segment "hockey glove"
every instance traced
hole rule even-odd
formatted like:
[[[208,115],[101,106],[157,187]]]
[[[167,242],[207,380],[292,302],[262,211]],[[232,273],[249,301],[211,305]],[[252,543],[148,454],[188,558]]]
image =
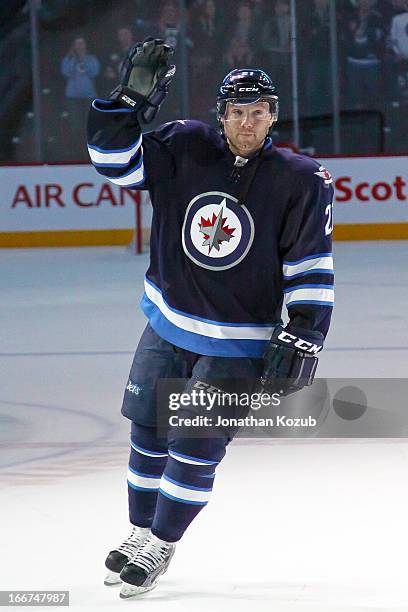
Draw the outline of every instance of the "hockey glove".
[[[323,335],[319,332],[291,328],[290,332],[279,326],[275,330],[264,355],[264,368],[261,378],[261,383],[264,392],[271,394],[276,393],[282,396],[286,396],[312,384],[319,359],[314,355],[323,348]]]
[[[144,123],[150,123],[154,118],[159,110],[161,104],[168,93],[168,87],[176,71],[176,66],[170,64],[170,58],[174,52],[173,48],[167,45],[160,39],[147,38],[143,43],[138,43],[131,48],[123,65],[121,83],[110,95],[110,99],[114,100],[138,113]]]

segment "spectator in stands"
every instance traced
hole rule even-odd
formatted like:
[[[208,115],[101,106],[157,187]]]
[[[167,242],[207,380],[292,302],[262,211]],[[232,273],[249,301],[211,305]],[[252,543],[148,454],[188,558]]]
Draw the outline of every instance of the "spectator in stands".
[[[219,69],[219,54],[222,36],[221,21],[218,17],[215,0],[205,0],[201,5],[197,7],[192,20],[191,34],[193,45],[190,58],[191,64],[191,88],[194,93],[192,97],[192,114],[195,118],[208,122],[210,109],[214,106],[215,92],[220,78]]]
[[[348,95],[348,106],[355,109],[372,109],[382,105],[379,96],[382,90],[381,83],[382,69],[385,47],[385,34],[382,16],[371,0],[358,0],[358,4],[345,26],[344,38],[346,58],[346,87]]]
[[[61,63],[61,71],[66,80],[65,97],[66,95],[66,105],[69,115],[70,126],[72,135],[72,144],[81,143],[85,143],[85,129],[90,101],[96,97],[95,80],[100,71],[100,64],[96,56],[88,53],[86,41],[83,37],[75,38],[69,51],[63,59]],[[79,149],[82,151],[82,145]]]
[[[231,38],[236,40],[255,55],[258,49],[259,32],[256,29],[256,24],[251,6],[247,0],[238,4],[238,8],[235,8],[234,20],[233,21],[234,27],[231,28]]]
[[[224,61],[223,72],[225,73],[239,66],[251,66],[254,58],[254,54],[251,49],[247,44],[243,43],[237,38],[232,38],[229,43],[224,55]]]
[[[254,22],[255,22],[256,26],[261,25],[265,19],[265,15],[267,0],[247,0],[251,10]]]
[[[174,61],[179,71],[181,66],[180,53],[180,40],[181,16],[178,3],[173,0],[166,0],[161,4],[158,16],[158,20],[153,27],[146,35],[156,38],[163,39],[165,43],[175,48]],[[166,103],[160,113],[160,122],[162,123],[178,117],[182,118],[182,88],[188,86],[188,82],[182,82],[182,77],[174,79]],[[192,44],[192,40],[188,31],[186,39],[186,44],[191,50]]]
[[[180,29],[180,20],[179,7],[172,1],[165,1],[162,5],[159,15],[156,31],[150,35],[155,36],[153,37],[163,39],[165,43],[177,49],[179,41]]]
[[[103,73],[103,89],[105,95],[109,94],[117,84],[123,64],[129,50],[135,43],[134,37],[131,28],[124,26],[117,29],[116,35],[117,41],[117,48],[112,51],[109,55],[108,60]]]
[[[291,87],[291,54],[290,43],[291,21],[289,0],[275,0],[272,10],[272,14],[270,18],[266,19],[262,30],[261,39],[262,47],[267,57],[267,65],[272,77],[278,88],[279,95],[283,102],[282,107],[290,108],[290,103],[289,99]]]
[[[393,92],[398,98],[402,98],[408,100],[408,0],[394,0],[392,4],[395,12],[394,16],[392,17],[389,38],[389,48],[391,52],[392,69],[393,81],[392,86]]]
[[[192,16],[192,35],[194,47],[199,48],[201,52],[206,51],[205,47],[209,44],[215,53],[218,49],[217,44],[220,42],[219,37],[220,21],[217,17],[217,10],[215,0],[205,0],[202,4],[197,6],[196,10]]]
[[[176,56],[176,60],[179,52],[180,32],[180,9],[178,0],[163,0],[162,2],[146,3],[150,8],[149,12],[145,11],[143,19],[138,13],[137,18],[134,23],[135,36],[138,41],[143,41],[146,37],[150,37],[163,39],[165,43],[175,48]],[[191,47],[191,40],[188,39],[187,44]]]
[[[100,65],[98,60],[95,55],[88,54],[86,41],[83,37],[79,37],[74,40],[69,51],[62,61],[61,66],[62,73],[67,80],[65,94],[68,98],[83,99],[93,99],[96,95],[94,80],[99,73]]]
[[[303,5],[303,11],[298,13],[298,21],[299,39],[298,46],[299,64],[303,80],[303,84],[300,99],[301,106],[306,115],[313,116],[330,113],[332,108],[331,89],[329,8],[329,0],[313,0],[312,4]]]

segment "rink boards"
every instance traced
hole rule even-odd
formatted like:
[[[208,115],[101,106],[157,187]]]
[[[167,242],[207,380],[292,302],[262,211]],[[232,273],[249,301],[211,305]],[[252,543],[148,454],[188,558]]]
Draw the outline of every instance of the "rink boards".
[[[110,184],[88,164],[31,165],[0,166],[0,247],[87,246],[127,244],[131,242],[136,224],[135,208],[139,202],[139,193]],[[334,236],[337,240],[408,239],[408,155],[393,156],[347,157],[318,158],[321,165],[332,173],[335,186],[335,225]],[[148,195],[143,193],[141,199],[143,237],[147,238],[151,217],[151,210]]]

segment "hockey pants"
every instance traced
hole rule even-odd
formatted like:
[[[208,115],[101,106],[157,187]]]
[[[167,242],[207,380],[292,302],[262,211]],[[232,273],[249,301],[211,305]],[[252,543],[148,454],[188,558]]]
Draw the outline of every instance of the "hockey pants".
[[[183,437],[170,426],[165,435],[158,436],[157,423],[156,387],[157,379],[187,379],[186,390],[190,390],[195,380],[211,384],[220,379],[227,379],[247,391],[249,382],[259,378],[263,365],[262,359],[216,357],[199,355],[178,348],[159,337],[148,324],[136,351],[123,401],[122,414],[131,420],[131,448],[128,472],[129,517],[132,524],[144,527],[151,527],[152,532],[161,539],[172,542],[178,541],[192,521],[209,500],[213,486],[216,468],[226,453],[226,448],[236,433],[236,428],[212,428],[210,433],[197,437]]]

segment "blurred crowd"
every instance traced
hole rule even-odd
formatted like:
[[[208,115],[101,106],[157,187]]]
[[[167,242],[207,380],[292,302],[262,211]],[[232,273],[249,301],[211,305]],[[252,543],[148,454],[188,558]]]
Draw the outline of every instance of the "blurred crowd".
[[[95,97],[107,97],[117,84],[127,52],[137,42],[148,36],[161,38],[175,48],[175,63],[180,67],[180,40],[182,25],[181,4],[176,0],[116,0],[114,8],[103,0],[41,0],[41,60],[43,92],[48,92],[48,100],[44,100],[45,111],[51,120],[56,113],[65,120],[67,132],[74,142],[81,142],[89,101]],[[182,117],[182,96],[188,94],[191,117],[215,123],[215,99],[220,80],[226,72],[238,66],[257,66],[267,71],[276,83],[281,100],[282,118],[291,116],[291,33],[290,0],[186,0],[186,41],[188,68],[188,83],[183,82],[180,71],[172,86],[171,93],[159,117],[161,122]],[[408,0],[337,0],[336,11],[340,105],[343,110],[378,110],[384,112],[390,107],[408,107]],[[328,114],[332,111],[331,86],[329,0],[297,0],[297,25],[300,111],[302,116],[310,117]]]

